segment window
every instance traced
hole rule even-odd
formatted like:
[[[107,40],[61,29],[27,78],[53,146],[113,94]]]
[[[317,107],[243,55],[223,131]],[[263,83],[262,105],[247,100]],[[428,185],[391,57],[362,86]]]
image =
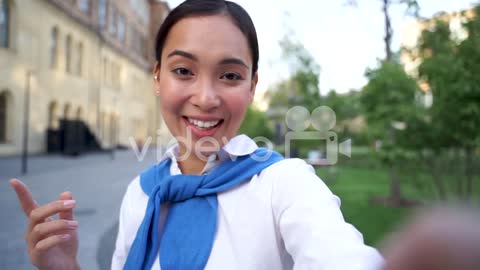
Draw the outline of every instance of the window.
[[[145,38],[142,34],[133,27],[131,28],[130,37],[131,35],[130,43],[133,50],[136,54],[145,58],[147,57],[146,39]]]
[[[9,44],[9,23],[10,19],[9,15],[9,7],[8,0],[0,0],[0,47],[8,48]]]
[[[82,120],[83,118],[83,109],[82,107],[78,107],[76,111],[76,120]]]
[[[144,24],[147,24],[150,20],[150,11],[148,3],[148,1],[143,1],[133,0],[129,0],[131,8],[136,12],[136,13],[140,18]]]
[[[76,61],[77,59],[76,68],[76,75],[82,76],[82,67],[83,49],[83,45],[80,41],[80,43],[78,43],[77,52],[77,56]]]
[[[117,13],[116,15],[116,10],[115,6],[111,5],[110,11],[109,22],[109,30],[112,35],[115,35],[117,31],[117,26],[116,22],[117,18],[116,19]]]
[[[120,14],[118,16],[118,38],[123,42],[125,39],[126,26],[125,21],[125,16],[124,16]]]
[[[53,68],[57,67],[58,57],[58,29],[56,26],[52,29],[51,33],[50,50],[50,67]]]
[[[66,103],[64,107],[63,118],[64,119],[71,119],[71,105],[70,103]]]
[[[51,103],[50,101],[48,112],[49,110],[48,117],[48,128],[51,129],[57,130],[59,127],[59,111],[58,104],[56,101],[52,101]]]
[[[104,28],[106,24],[107,8],[107,4],[106,0],[99,0],[98,5],[98,16],[99,24],[102,29]]]
[[[108,61],[106,57],[104,57],[103,60],[103,85],[107,85],[108,83],[108,79],[107,75],[108,71]]]
[[[3,143],[7,141],[7,132],[8,124],[7,126],[8,114],[8,102],[9,94],[7,91],[3,91],[0,95],[0,143]]]
[[[65,59],[66,57],[65,64],[66,72],[70,72],[71,70],[71,55],[72,43],[72,39],[70,35],[67,35],[66,39],[65,50]]]
[[[78,0],[78,5],[81,11],[83,11],[85,13],[89,13],[90,11],[90,0]]]

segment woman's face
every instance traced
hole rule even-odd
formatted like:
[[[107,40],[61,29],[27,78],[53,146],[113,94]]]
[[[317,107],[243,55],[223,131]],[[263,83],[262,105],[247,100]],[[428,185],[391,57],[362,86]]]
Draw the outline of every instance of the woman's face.
[[[161,66],[154,71],[158,76],[154,84],[154,89],[160,97],[161,111],[167,126],[180,143],[180,150],[182,155],[195,154],[201,158],[205,158],[210,154],[217,151],[231,138],[235,136],[242,122],[248,105],[252,102],[257,81],[257,76],[252,77],[252,59],[247,39],[227,15],[206,16],[185,18],[179,21],[171,28],[163,47]]]

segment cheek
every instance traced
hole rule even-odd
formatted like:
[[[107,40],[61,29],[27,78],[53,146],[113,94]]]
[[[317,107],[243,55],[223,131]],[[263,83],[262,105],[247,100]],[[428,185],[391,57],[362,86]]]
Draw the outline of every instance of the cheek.
[[[179,90],[171,81],[164,79],[165,80],[160,80],[159,85],[159,96],[161,109],[162,113],[166,114],[173,113],[179,110],[183,101],[186,98],[178,94],[184,92]]]
[[[250,99],[248,95],[232,95],[227,98],[229,99],[224,99],[224,102],[225,106],[230,112],[232,120],[235,124],[240,125],[248,106],[250,103]]]

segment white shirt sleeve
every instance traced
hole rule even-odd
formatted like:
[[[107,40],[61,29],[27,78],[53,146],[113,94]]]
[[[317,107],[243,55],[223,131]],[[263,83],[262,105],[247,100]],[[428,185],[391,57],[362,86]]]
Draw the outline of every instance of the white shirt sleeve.
[[[275,218],[287,252],[293,257],[295,270],[311,269],[334,270],[342,269],[349,270],[368,270],[379,269],[384,262],[377,250],[364,244],[362,235],[351,225],[345,222],[340,209],[340,199],[332,193],[324,183],[315,173],[312,167],[299,159],[288,159],[278,163],[274,173],[276,177],[272,189],[272,204]]]
[[[129,185],[121,203],[119,219],[118,233],[114,252],[112,257],[111,270],[122,270],[125,263],[132,243],[136,235],[136,231],[142,222],[148,200],[148,196],[142,192],[139,177],[136,177]]]

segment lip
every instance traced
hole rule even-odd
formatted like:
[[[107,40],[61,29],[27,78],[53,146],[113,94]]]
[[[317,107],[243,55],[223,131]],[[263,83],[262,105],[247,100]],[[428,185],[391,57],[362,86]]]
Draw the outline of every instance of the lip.
[[[193,135],[197,137],[206,137],[213,136],[218,129],[224,124],[223,119],[219,118],[207,117],[188,117],[189,118],[197,119],[203,121],[215,121],[219,120],[220,122],[216,127],[209,129],[202,129],[189,122],[186,115],[185,117],[182,117],[187,127],[187,129],[190,129]]]

